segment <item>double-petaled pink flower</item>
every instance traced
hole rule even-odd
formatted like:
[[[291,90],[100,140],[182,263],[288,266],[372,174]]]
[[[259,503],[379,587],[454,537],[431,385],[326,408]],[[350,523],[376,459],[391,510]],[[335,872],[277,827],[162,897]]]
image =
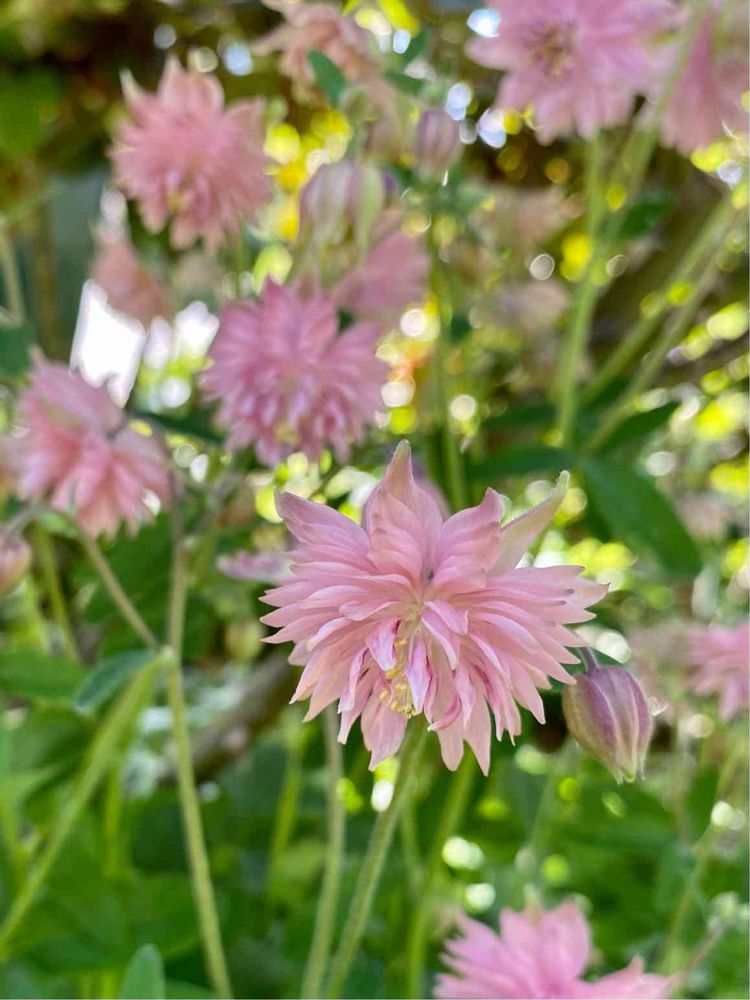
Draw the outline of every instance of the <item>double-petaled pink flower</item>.
[[[644,972],[642,959],[636,958],[624,969],[590,981],[581,978],[591,958],[592,944],[587,922],[574,902],[570,901],[548,912],[532,906],[519,913],[506,908],[500,912],[500,934],[486,926],[465,916],[459,917],[459,927],[463,936],[446,942],[443,961],[451,970],[451,974],[441,974],[436,981],[435,996],[441,1000],[535,1000],[541,998],[564,1000],[659,1000],[669,995],[670,978]]]
[[[544,711],[538,689],[550,687],[550,676],[564,682],[573,681],[562,665],[577,660],[566,647],[582,644],[565,626],[592,618],[585,609],[601,597],[605,588],[579,577],[580,567],[521,567],[517,565],[533,539],[551,519],[563,496],[560,489],[535,509],[501,528],[502,500],[490,489],[481,504],[444,519],[436,499],[414,481],[408,444],[403,442],[366,506],[362,527],[327,507],[285,493],[279,497],[278,510],[299,544],[292,554],[292,580],[266,594],[265,601],[276,608],[263,621],[281,629],[269,641],[295,643],[290,661],[305,667],[293,700],[310,697],[309,719],[337,700],[341,717],[340,740],[345,741],[355,720],[360,717],[365,745],[371,752],[371,767],[398,750],[409,718],[422,713],[438,735],[445,764],[455,770],[468,741],[485,773],[489,767],[492,710],[498,736],[520,732],[519,703],[543,721]]]
[[[136,319],[147,329],[157,317],[169,319],[173,312],[165,285],[141,263],[132,244],[123,235],[114,238],[100,237],[98,252],[92,265],[91,278],[105,291],[109,306],[114,310]]]
[[[666,0],[538,0],[490,0],[501,19],[496,37],[473,39],[469,44],[468,53],[481,65],[506,71],[495,102],[500,108],[524,111],[531,106],[540,141],[547,143],[574,130],[588,138],[599,128],[620,124],[630,116],[636,94],[643,92],[654,72],[654,55],[650,44],[653,38],[674,22],[675,8]]]
[[[154,436],[146,436],[129,427],[127,416],[112,400],[105,387],[93,387],[63,364],[48,361],[39,356],[35,360],[29,385],[20,398],[19,411],[26,434],[19,440],[16,456],[18,476],[17,492],[24,498],[47,498],[55,509],[71,513],[90,534],[113,535],[123,521],[133,530],[152,513],[144,501],[148,491],[166,505],[171,497],[167,457],[162,445]]]
[[[185,248],[201,237],[210,249],[215,249],[227,235],[237,232],[242,222],[253,218],[269,198],[272,189],[266,171],[268,160],[263,151],[264,131],[260,103],[242,100],[225,110],[222,87],[215,78],[193,71],[184,71],[175,58],[169,58],[156,94],[145,93],[131,81],[126,88],[126,100],[131,116],[121,127],[111,153],[117,182],[127,196],[137,201],[147,228],[159,232],[169,221],[172,246]]]
[[[282,287],[268,280],[258,301],[237,301],[226,306],[221,315],[219,331],[209,353],[211,367],[201,376],[205,398],[219,403],[217,421],[228,430],[227,446],[232,450],[252,445],[261,461],[273,465],[295,451],[302,451],[313,461],[327,448],[331,448],[341,462],[347,459],[352,441],[360,441],[381,403],[380,392],[388,367],[374,354],[379,331],[374,323],[359,323],[338,334],[339,320],[333,300],[321,292],[304,295],[295,287]]]
[[[747,710],[749,698],[750,636],[750,625],[744,623],[731,629],[718,625],[694,626],[689,632],[689,656],[693,671],[689,684],[696,693],[703,696],[719,695],[719,713],[722,719],[728,720]]]

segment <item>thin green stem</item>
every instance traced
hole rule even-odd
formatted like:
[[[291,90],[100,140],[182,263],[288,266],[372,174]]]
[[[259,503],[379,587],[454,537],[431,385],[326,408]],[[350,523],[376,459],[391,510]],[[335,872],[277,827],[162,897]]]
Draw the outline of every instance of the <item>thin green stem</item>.
[[[570,318],[560,360],[557,376],[558,413],[557,428],[564,444],[569,444],[575,421],[578,397],[578,370],[587,345],[592,320],[598,295],[597,278],[603,251],[599,235],[601,221],[606,205],[604,200],[602,169],[604,146],[603,136],[599,131],[587,146],[586,183],[586,229],[590,245],[589,256]]]
[[[323,715],[327,765],[328,799],[328,835],[325,864],[312,941],[302,982],[301,998],[320,998],[325,971],[328,964],[337,910],[345,848],[346,817],[340,793],[340,784],[343,774],[343,764],[341,747],[337,738],[337,715],[333,706],[328,706]]]
[[[60,579],[54,550],[50,536],[38,522],[32,530],[34,548],[41,571],[53,619],[58,628],[60,640],[65,654],[74,661],[80,661],[80,656],[74,636]]]
[[[333,958],[326,993],[327,997],[334,998],[339,996],[345,984],[361,942],[399,816],[411,786],[426,740],[426,730],[420,726],[418,720],[412,720],[408,726],[399,757],[399,770],[391,801],[387,809],[379,815],[374,827],[365,857],[362,864],[342,934],[339,947]]]
[[[168,661],[174,660],[170,650],[158,652],[150,663],[142,668],[111,707],[89,748],[85,761],[60,813],[57,817],[49,837],[39,857],[14,901],[0,928],[0,956],[6,958],[9,953],[9,946],[36,900],[68,838],[116,756],[123,738],[143,704],[144,694],[149,691],[154,673]]]
[[[2,274],[8,308],[5,312],[5,321],[10,325],[19,326],[25,319],[25,309],[13,243],[8,232],[7,225],[4,220],[0,219],[0,270]]]
[[[290,735],[287,742],[287,754],[281,791],[278,801],[270,843],[267,881],[269,896],[276,898],[277,878],[283,867],[287,848],[293,832],[304,776],[303,761],[304,739],[303,733],[299,726]],[[299,723],[299,717],[295,716],[296,722]]]

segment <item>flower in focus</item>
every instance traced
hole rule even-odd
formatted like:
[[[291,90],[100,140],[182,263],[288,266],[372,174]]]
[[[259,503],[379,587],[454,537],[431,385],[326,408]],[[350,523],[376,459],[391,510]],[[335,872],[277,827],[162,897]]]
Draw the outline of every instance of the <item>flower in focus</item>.
[[[644,691],[631,673],[623,667],[598,667],[589,652],[586,657],[587,669],[576,677],[576,683],[563,691],[562,701],[564,715],[569,731],[579,745],[607,768],[619,784],[624,780],[630,782],[643,775],[646,755],[653,731],[653,721]]]
[[[260,461],[273,465],[295,451],[302,451],[313,461],[329,446],[341,462],[348,458],[351,442],[360,440],[381,404],[380,390],[388,368],[374,354],[379,331],[373,323],[357,323],[339,334],[336,307],[329,297],[319,292],[304,296],[295,287],[282,287],[268,280],[258,301],[238,301],[227,305],[221,314],[219,331],[209,353],[212,365],[202,376],[202,387],[207,400],[219,402],[217,420],[228,432],[227,446],[234,450],[253,444]]]
[[[700,27],[661,120],[660,131],[662,142],[688,155],[694,150],[707,146],[724,135],[724,127],[741,134],[747,134],[747,114],[742,105],[742,98],[748,87],[748,11],[745,2],[718,3],[714,0]],[[660,83],[670,73],[672,60],[664,62],[665,70]],[[680,38],[679,33],[674,44],[675,52],[679,50]],[[658,89],[653,96],[658,98]]]
[[[94,387],[64,365],[36,356],[29,385],[20,397],[19,408],[25,431],[18,448],[18,494],[25,499],[47,497],[54,509],[73,512],[80,525],[92,534],[114,535],[123,520],[133,532],[151,513],[144,500],[148,490],[164,504],[170,501],[170,486],[166,456],[160,444],[153,436],[147,437],[128,426],[126,414],[114,403],[104,386]]]
[[[750,626],[745,623],[733,628],[728,628],[717,625],[695,626],[691,629],[689,639],[689,655],[693,670],[689,683],[693,691],[702,696],[719,695],[719,713],[722,719],[729,720],[747,709],[749,697]]]
[[[418,171],[428,176],[440,179],[459,157],[461,150],[461,143],[459,125],[441,108],[428,108],[423,111],[418,122],[414,139],[414,154]]]
[[[302,189],[300,197],[300,234],[303,240],[319,246],[340,243],[351,233],[357,246],[363,249],[367,246],[371,231],[384,205],[385,191],[381,172],[371,165],[345,159],[335,163],[321,165]]]
[[[567,648],[581,643],[565,626],[594,617],[584,609],[602,597],[605,587],[580,578],[580,567],[516,567],[532,540],[548,523],[563,498],[564,484],[538,507],[501,528],[502,500],[490,489],[481,504],[444,519],[436,500],[415,482],[408,443],[402,442],[365,508],[362,527],[330,508],[285,493],[278,498],[278,510],[299,544],[292,552],[292,580],[268,593],[263,600],[277,608],[262,620],[281,629],[267,641],[295,643],[290,662],[305,667],[293,700],[310,697],[309,719],[337,700],[341,717],[340,739],[344,742],[358,717],[373,766],[398,750],[409,718],[422,713],[439,737],[443,759],[450,770],[458,767],[467,741],[486,774],[489,767],[492,710],[498,738],[507,730],[513,738],[522,728],[517,702],[543,721],[544,709],[538,689],[550,687],[549,678],[572,682],[562,664],[576,661]]]
[[[8,530],[0,528],[0,596],[4,596],[14,588],[27,573],[31,564],[31,549],[25,541]]]
[[[156,317],[170,319],[173,311],[170,305],[166,289],[162,282],[140,262],[132,245],[123,235],[112,239],[102,237],[99,241],[98,252],[92,265],[91,278],[105,291],[110,308],[138,320],[147,330]]]
[[[533,998],[558,998],[562,1000],[656,1000],[669,996],[670,978],[644,973],[642,959],[635,957],[626,968],[593,981],[582,980],[581,976],[590,960],[592,948],[590,932],[584,916],[572,900],[548,912],[531,906],[519,913],[506,908],[501,911],[499,934],[483,924],[462,915],[459,919],[459,928],[464,936],[446,941],[443,960],[452,973],[438,975],[434,996],[443,1000],[529,1000]]]
[[[252,218],[270,197],[271,185],[265,170],[268,161],[263,151],[264,131],[260,103],[241,100],[225,111],[222,88],[217,79],[195,71],[184,71],[177,60],[169,57],[156,94],[145,93],[130,80],[124,92],[131,117],[121,127],[111,153],[117,183],[128,197],[137,201],[147,228],[159,232],[171,219],[170,236],[173,247],[185,248],[201,237],[209,249],[216,249],[227,235],[237,232],[243,220]]]
[[[649,46],[651,39],[674,22],[675,8],[666,0],[610,0],[604,4],[596,0],[527,0],[523,4],[511,0],[490,0],[501,17],[497,37],[473,39],[469,44],[468,54],[481,65],[506,71],[497,95],[496,106],[523,112],[531,105],[540,141],[547,143],[576,129],[583,137],[591,137],[599,127],[617,125],[629,118],[635,97],[653,75],[654,57]]]

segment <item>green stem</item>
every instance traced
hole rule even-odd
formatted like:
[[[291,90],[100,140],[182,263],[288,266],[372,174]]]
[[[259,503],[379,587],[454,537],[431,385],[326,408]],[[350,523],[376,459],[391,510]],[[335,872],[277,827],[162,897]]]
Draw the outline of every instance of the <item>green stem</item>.
[[[361,942],[399,816],[408,793],[426,740],[426,731],[413,719],[408,726],[399,757],[399,770],[391,801],[387,809],[378,816],[359,875],[343,930],[339,947],[333,958],[326,993],[327,998],[338,997],[347,980],[355,957]]]
[[[53,829],[37,861],[0,927],[0,956],[7,958],[10,943],[24,921],[48,877],[61,850],[118,752],[122,739],[143,704],[144,694],[150,690],[153,675],[165,662],[174,660],[170,650],[158,652],[150,663],[139,671],[111,708],[99,728],[87,754],[86,760],[60,813],[56,818]]]
[[[426,950],[430,921],[433,911],[433,894],[440,870],[444,844],[460,826],[466,811],[476,776],[476,759],[467,753],[452,780],[441,814],[440,823],[433,839],[425,877],[416,909],[409,921],[409,935],[407,943],[407,974],[406,997],[415,998],[424,996],[423,981]]]
[[[38,563],[40,567],[53,618],[58,628],[61,643],[66,655],[75,662],[81,659],[74,637],[60,580],[56,559],[51,540],[47,532],[37,523],[33,529],[33,541]]]
[[[293,715],[297,724],[296,731],[292,731],[288,738],[287,755],[282,787],[278,802],[270,844],[267,880],[269,895],[276,898],[277,877],[283,868],[287,848],[292,835],[304,777],[303,760],[304,736],[299,726],[299,716]]]
[[[6,222],[0,218],[0,265],[8,308],[6,320],[9,325],[17,326],[24,322],[25,316],[24,303],[13,244],[8,232]]]
[[[605,207],[602,179],[603,137],[599,131],[587,146],[586,185],[586,202],[587,206],[586,229],[590,244],[589,256],[574,305],[562,350],[557,378],[558,409],[557,428],[564,445],[569,444],[575,421],[578,397],[578,369],[587,345],[590,328],[599,292],[596,281],[604,249],[599,238],[600,225]]]
[[[335,922],[345,849],[345,813],[340,793],[340,784],[343,774],[342,750],[337,738],[337,715],[333,706],[328,706],[323,715],[328,775],[328,837],[325,866],[318,905],[313,936],[302,983],[301,998],[319,998],[325,971],[328,964]]]

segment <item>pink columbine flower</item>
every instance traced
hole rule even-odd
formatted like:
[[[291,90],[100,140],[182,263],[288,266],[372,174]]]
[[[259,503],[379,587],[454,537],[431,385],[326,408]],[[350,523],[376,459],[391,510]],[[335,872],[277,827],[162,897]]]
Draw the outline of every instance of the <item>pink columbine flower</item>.
[[[537,689],[550,687],[549,678],[573,682],[562,665],[576,660],[566,647],[582,644],[565,626],[594,617],[584,609],[602,596],[605,588],[580,578],[580,567],[516,567],[535,535],[549,522],[563,497],[563,484],[540,506],[501,528],[502,500],[490,489],[481,504],[444,519],[435,498],[415,483],[408,443],[401,442],[379,487],[366,503],[362,527],[330,508],[285,493],[279,497],[278,510],[299,543],[292,556],[292,580],[268,593],[263,600],[277,608],[262,620],[281,629],[267,641],[296,643],[289,661],[305,667],[293,700],[310,697],[309,719],[337,700],[341,719],[340,739],[344,742],[358,717],[373,766],[398,750],[409,718],[422,713],[438,735],[445,764],[455,770],[467,741],[485,772],[489,769],[491,708],[499,738],[506,729],[513,737],[521,728],[518,702],[543,721],[543,703]]]
[[[302,451],[312,460],[317,460],[323,449],[331,447],[340,461],[348,459],[351,441],[359,441],[380,406],[380,392],[388,367],[374,354],[379,331],[375,323],[357,323],[339,334],[337,310],[331,298],[319,292],[304,296],[294,287],[282,287],[268,280],[258,301],[231,302],[221,313],[219,331],[209,353],[212,365],[201,377],[206,399],[219,402],[218,422],[229,431],[227,445],[231,450],[253,445],[260,460],[271,466],[295,451]]]
[[[48,498],[54,509],[72,512],[80,524],[92,535],[114,535],[123,520],[133,532],[151,512],[143,500],[147,490],[156,495],[162,504],[169,504],[171,492],[165,451],[157,440],[137,432],[128,425],[126,414],[114,403],[104,386],[94,387],[64,365],[36,356],[29,385],[21,395],[19,409],[25,431],[17,450],[19,495],[24,498]]]
[[[547,143],[576,129],[584,137],[591,137],[598,128],[621,124],[631,115],[635,95],[642,91],[655,70],[649,42],[674,21],[674,8],[667,0],[539,0],[489,0],[501,18],[496,38],[476,38],[469,43],[468,54],[483,66],[506,71],[497,95],[497,107],[522,111],[532,106],[540,142]]]
[[[121,127],[111,153],[117,182],[127,196],[137,201],[147,228],[159,232],[171,219],[170,236],[173,247],[184,248],[202,237],[209,249],[217,248],[227,235],[237,232],[243,220],[252,219],[269,198],[272,189],[266,171],[268,160],[263,151],[264,133],[261,103],[241,100],[226,111],[221,85],[215,78],[193,71],[184,71],[176,59],[169,57],[156,94],[145,93],[130,80],[124,93],[131,116]]]
[[[695,38],[684,68],[661,120],[661,138],[664,145],[674,147],[686,155],[699,148],[705,147],[723,136],[725,127],[740,134],[747,134],[747,114],[742,105],[742,98],[748,87],[748,13],[746,3],[735,0],[725,3],[713,1]],[[668,76],[672,60],[665,60],[663,77]],[[678,33],[673,50],[679,50],[680,38]],[[653,96],[658,99],[658,89]]]
[[[92,265],[91,276],[106,294],[109,306],[114,310],[136,319],[147,329],[157,317],[168,319],[173,315],[165,285],[141,263],[132,244],[123,235],[113,238],[101,237],[96,257]]]
[[[636,957],[626,968],[593,981],[585,981],[581,977],[591,959],[591,938],[586,919],[572,900],[546,912],[537,907],[529,907],[519,913],[506,908],[500,912],[500,934],[485,925],[462,915],[457,923],[464,936],[446,941],[443,960],[453,973],[438,976],[434,995],[441,1000],[535,1000],[539,998],[556,998],[560,1000],[659,1000],[668,996],[671,983],[670,978],[644,972],[642,959]]]
[[[691,629],[689,639],[689,657],[694,670],[690,683],[693,690],[701,696],[719,695],[719,713],[722,719],[729,720],[747,710],[749,698],[750,625],[745,623],[733,628],[728,628],[717,625],[695,626]]]

